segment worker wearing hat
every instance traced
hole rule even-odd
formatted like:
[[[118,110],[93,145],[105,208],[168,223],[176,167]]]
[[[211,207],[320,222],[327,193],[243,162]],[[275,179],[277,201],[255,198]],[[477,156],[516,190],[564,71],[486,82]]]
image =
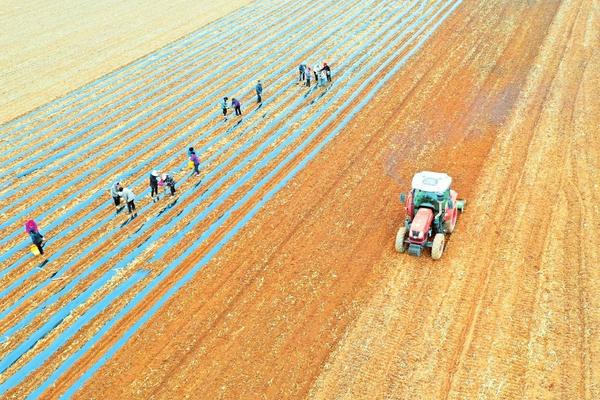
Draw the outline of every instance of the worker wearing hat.
[[[121,188],[121,183],[117,180],[110,188],[110,193],[113,199],[117,215],[121,210],[125,207],[121,205],[121,197],[119,191],[120,186]]]
[[[151,197],[153,200],[155,202],[159,200],[158,187],[158,181],[159,173],[157,170],[153,170],[150,175],[149,179],[151,191]]]

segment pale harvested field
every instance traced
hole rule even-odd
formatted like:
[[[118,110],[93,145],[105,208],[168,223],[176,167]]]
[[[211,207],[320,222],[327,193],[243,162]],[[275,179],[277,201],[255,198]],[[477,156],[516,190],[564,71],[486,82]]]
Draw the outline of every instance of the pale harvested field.
[[[215,25],[204,44],[189,40],[134,71],[117,75],[122,91],[100,83],[95,94],[62,99],[67,108],[49,108],[4,125],[8,147],[0,156],[0,173],[15,175],[14,187],[0,188],[0,261],[0,394],[9,397],[140,399],[600,399],[600,139],[600,9],[596,0],[536,1],[486,0],[407,2],[399,6],[395,0],[323,0],[310,12],[299,3],[263,0],[229,23],[257,30],[245,46],[210,44],[225,28]],[[397,194],[407,190],[414,171],[442,170],[454,177],[453,187],[469,202],[441,260],[397,254],[392,243],[405,214]],[[334,60],[334,84],[310,90],[294,83],[296,64],[308,60]],[[139,194],[140,217],[115,216],[104,188],[118,175]],[[180,184],[176,202],[164,198],[156,205],[148,199],[147,174],[154,167],[175,172]],[[37,217],[50,238],[46,264],[28,254],[20,221],[27,216]],[[245,117],[223,123],[214,104],[221,94],[241,94]],[[187,145],[201,149],[202,175],[196,178],[184,170]],[[266,82],[265,103],[255,108],[252,87],[258,77]],[[33,153],[44,165],[31,167],[20,145],[29,140],[36,144]],[[324,41],[305,39],[319,25]],[[41,188],[32,195],[18,191],[36,184]]]
[[[104,0],[100,1],[48,0],[3,0],[0,5],[0,24],[2,31],[0,41],[0,124],[73,90],[115,69],[131,62],[163,46],[236,9],[252,2],[252,0],[159,0],[155,1],[133,0]]]

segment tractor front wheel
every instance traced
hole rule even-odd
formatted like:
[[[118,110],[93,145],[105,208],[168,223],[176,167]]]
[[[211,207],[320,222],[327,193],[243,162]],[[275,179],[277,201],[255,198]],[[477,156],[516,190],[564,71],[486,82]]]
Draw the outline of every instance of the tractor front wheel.
[[[399,229],[396,236],[395,247],[396,251],[400,253],[404,253],[406,248],[404,242],[406,235],[407,230],[405,226],[403,226],[399,228]]]
[[[439,260],[442,256],[444,250],[445,244],[445,235],[442,233],[437,233],[434,238],[431,250],[431,255],[433,260]]]

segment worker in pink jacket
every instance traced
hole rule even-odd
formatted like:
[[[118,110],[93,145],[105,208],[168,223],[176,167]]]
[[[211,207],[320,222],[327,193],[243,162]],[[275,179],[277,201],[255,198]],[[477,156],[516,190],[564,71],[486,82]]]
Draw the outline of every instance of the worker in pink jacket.
[[[37,248],[41,256],[44,254],[43,247],[45,240],[44,236],[40,233],[37,225],[34,220],[28,220],[25,224],[25,230],[29,235],[33,243]]]

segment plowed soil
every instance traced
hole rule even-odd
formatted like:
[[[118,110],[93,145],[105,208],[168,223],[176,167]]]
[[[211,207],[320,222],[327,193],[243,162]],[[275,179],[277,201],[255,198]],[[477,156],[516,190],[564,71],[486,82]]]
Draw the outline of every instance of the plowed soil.
[[[195,234],[185,235],[159,258],[151,256],[195,218],[195,213],[181,221],[173,216],[155,223],[142,215],[129,223],[122,237],[104,238],[99,253],[77,262],[65,277],[66,282],[93,262],[101,266],[76,286],[80,294],[125,255],[147,242],[132,233],[146,223],[174,227],[145,251],[145,261],[135,258],[113,285],[121,284],[140,267],[154,279],[173,258],[183,260],[137,307],[122,318],[41,395],[52,399],[66,392],[93,364],[111,354],[73,397],[117,399],[257,399],[547,399],[600,399],[600,158],[600,9],[596,0],[535,1],[465,0],[356,116],[351,112],[377,81],[363,87],[349,86],[359,96],[330,123],[322,116],[313,125],[325,121],[324,136],[346,117],[352,120],[209,260],[206,255],[270,188],[263,188],[205,243],[186,254]],[[468,203],[440,261],[432,261],[427,253],[418,258],[394,252],[394,237],[405,216],[397,195],[409,189],[413,173],[423,170],[444,171],[453,177],[453,187]],[[135,297],[129,292],[96,318],[9,394],[19,398],[32,392],[67,357]],[[0,328],[9,329],[21,316],[64,286],[57,280],[0,321]],[[106,353],[183,278],[206,260],[205,264],[113,353]],[[2,354],[8,354],[45,321],[43,314],[3,343]],[[31,289],[26,283],[14,289],[3,310]],[[0,288],[4,289],[24,274],[25,269],[8,273]],[[204,212],[200,206],[184,196],[176,206]],[[32,276],[31,282],[44,282],[58,267]],[[224,205],[208,214],[216,222],[227,213]],[[59,327],[42,340],[61,336],[70,327]],[[70,299],[61,299],[44,311],[49,315]],[[14,369],[26,364],[36,353],[15,361]],[[111,253],[121,240],[131,240],[118,254]],[[93,295],[99,298],[112,287],[110,281]],[[68,316],[74,320],[89,309],[83,307]],[[185,182],[181,192],[195,190],[193,183]],[[92,205],[71,218],[75,220],[93,209]],[[106,225],[107,236],[121,220]],[[207,197],[212,203],[226,186]],[[256,185],[259,178],[252,178],[242,189]],[[104,263],[97,261],[104,254],[111,254]],[[67,252],[64,263],[78,253]],[[278,178],[292,169],[285,166]]]

